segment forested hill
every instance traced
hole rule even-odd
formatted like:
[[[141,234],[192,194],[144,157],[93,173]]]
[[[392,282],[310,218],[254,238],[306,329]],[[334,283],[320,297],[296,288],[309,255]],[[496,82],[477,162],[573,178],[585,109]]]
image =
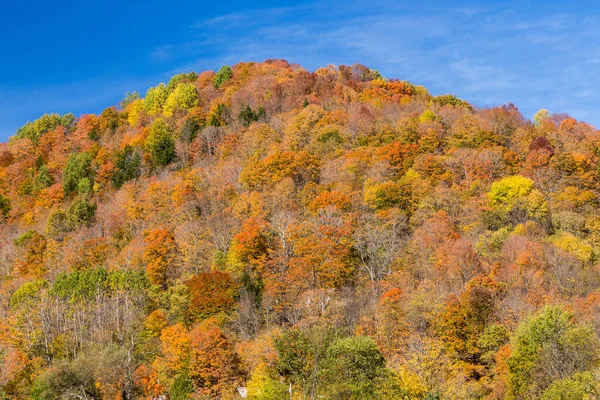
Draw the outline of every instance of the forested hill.
[[[247,388],[249,399],[289,399],[318,399],[565,399],[585,399],[600,393],[600,212],[600,133],[593,127],[563,114],[537,113],[531,122],[512,104],[480,109],[452,95],[432,96],[424,87],[385,77],[363,65],[323,67],[313,72],[279,59],[262,63],[241,63],[221,70],[179,74],[139,95],[129,92],[121,102],[97,115],[47,114],[22,126],[7,143],[0,144],[0,398],[5,399],[235,399],[241,386]]]

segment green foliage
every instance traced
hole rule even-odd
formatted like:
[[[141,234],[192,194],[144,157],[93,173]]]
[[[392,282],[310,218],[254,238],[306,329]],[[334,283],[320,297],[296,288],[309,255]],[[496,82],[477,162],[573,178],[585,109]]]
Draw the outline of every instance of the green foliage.
[[[81,198],[77,198],[70,206],[67,212],[67,220],[72,229],[76,228],[83,225],[89,225],[92,221],[97,207],[95,203],[93,203]]]
[[[62,116],[58,114],[44,114],[38,119],[32,122],[28,122],[23,126],[18,129],[15,136],[17,139],[26,138],[30,139],[35,144],[37,144],[40,138],[46,133],[53,130],[59,126],[62,126],[69,129],[75,121],[75,114],[69,113]]]
[[[148,152],[152,161],[155,166],[165,166],[174,161],[176,156],[175,149],[175,142],[171,128],[162,119],[158,119],[151,125],[150,133],[145,144]]]
[[[120,188],[124,183],[130,180],[135,179],[140,175],[141,156],[130,145],[126,145],[117,155],[115,166],[116,168],[111,178],[112,183],[116,188]]]
[[[172,92],[180,83],[192,83],[198,79],[198,74],[195,72],[191,72],[187,73],[182,73],[172,76],[167,85],[168,92]]]
[[[85,179],[92,180],[93,176],[91,166],[91,156],[87,153],[74,153],[69,156],[63,172],[63,178],[62,178],[65,194],[69,195],[78,189],[80,181]]]
[[[58,275],[50,288],[50,294],[69,301],[88,300],[92,300],[98,292],[108,293],[129,290],[133,291],[135,290],[139,291],[147,288],[147,281],[142,271],[109,271],[104,268],[97,268],[80,271],[75,271],[67,274],[65,273]]]
[[[11,206],[11,202],[9,198],[2,195],[0,195],[0,216],[4,219],[8,218],[10,212],[12,208]]]
[[[219,87],[233,76],[233,71],[231,67],[226,65],[226,66],[221,67],[216,74],[213,80],[213,84],[216,89],[220,88]]]
[[[51,175],[47,166],[43,164],[39,169],[33,181],[32,190],[33,194],[36,195],[42,190],[50,186],[55,182]]]
[[[94,361],[83,357],[80,357],[71,362],[65,361],[60,362],[36,379],[32,389],[32,394],[31,398],[35,400],[48,400],[77,398],[92,399],[97,399],[102,398],[102,394],[96,384],[96,380],[94,372]]]
[[[149,88],[146,93],[144,101],[144,107],[148,114],[155,116],[161,113],[169,95],[169,92],[166,86],[162,83],[154,87]]]
[[[185,400],[190,398],[190,394],[194,393],[194,387],[192,379],[186,374],[179,374],[175,379],[171,385],[169,391],[170,396],[169,398],[173,400]]]
[[[14,242],[15,246],[25,246],[30,239],[37,233],[35,230],[28,230],[14,239]]]
[[[375,397],[378,380],[385,376],[385,359],[371,338],[358,336],[336,340],[328,350],[323,369],[323,383],[329,398],[342,399],[371,399]]]
[[[132,91],[134,92],[127,92],[124,97],[119,104],[121,109],[123,110],[127,109],[128,106],[135,101],[140,99],[140,94],[136,91]]]
[[[582,373],[576,373],[570,377],[559,380],[551,384],[543,394],[540,400],[567,400],[596,399],[600,394],[600,384],[597,376],[589,372],[584,372]]]
[[[265,111],[263,107],[259,107],[257,111],[253,111],[250,106],[247,106],[241,110],[238,116],[238,119],[246,128],[249,127],[252,122],[263,121],[265,118]]]
[[[209,119],[209,125],[217,127],[226,125],[225,119],[226,119],[228,113],[228,109],[226,105],[221,103],[219,103]]]
[[[183,142],[189,143],[193,142],[196,138],[199,132],[203,126],[196,118],[187,118],[181,127],[178,135],[179,139],[185,141]]]
[[[364,199],[367,204],[373,208],[379,210],[399,206],[407,206],[406,199],[408,194],[406,188],[393,181],[383,182],[383,183],[370,186],[365,190]]]
[[[318,328],[308,330],[292,329],[284,332],[280,337],[275,337],[275,345],[278,355],[276,367],[277,372],[302,390],[305,396],[315,395],[314,391],[318,382],[321,377],[321,367],[327,355],[327,350],[336,337],[335,333],[332,329]]]
[[[596,335],[591,328],[574,324],[570,313],[556,306],[548,306],[520,325],[517,330],[512,344],[513,352],[507,361],[509,372],[509,387],[511,395],[516,398],[536,398],[554,381],[562,376],[567,376],[577,372],[584,372],[597,366],[600,359],[600,344]]]
[[[453,95],[448,94],[444,95],[434,96],[431,100],[431,102],[441,107],[446,105],[450,105],[456,107],[465,107],[471,110],[472,106],[467,102],[458,98]]]
[[[38,300],[38,295],[40,291],[48,286],[48,281],[40,279],[38,280],[27,282],[20,286],[12,295],[10,299],[10,306],[14,308],[24,304],[34,305]]]
[[[184,111],[188,111],[198,105],[198,96],[196,90],[195,85],[191,83],[179,83],[176,87],[169,95],[164,105],[164,114],[167,116],[171,116],[175,112],[179,110]]]
[[[64,210],[58,209],[51,212],[47,220],[45,229],[45,233],[49,236],[59,240],[62,240],[67,233],[71,232],[72,229],[68,219],[67,213]]]
[[[481,357],[483,361],[488,364],[492,364],[494,360],[494,356],[498,349],[507,343],[510,338],[510,332],[506,326],[498,324],[491,325],[488,325],[478,339],[477,346],[481,349],[483,353]]]

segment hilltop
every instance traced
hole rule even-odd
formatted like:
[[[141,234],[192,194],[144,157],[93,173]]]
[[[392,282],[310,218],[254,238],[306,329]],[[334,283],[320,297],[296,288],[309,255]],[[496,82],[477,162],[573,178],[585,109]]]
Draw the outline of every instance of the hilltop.
[[[148,90],[143,97],[134,92],[99,115],[47,114],[23,126],[0,148],[0,398],[68,399],[237,398],[237,387],[246,387],[250,399],[292,398],[378,399],[557,399],[599,392],[600,370],[600,212],[600,131],[567,115],[539,111],[531,122],[512,104],[482,109],[452,95],[433,96],[421,85],[385,77],[363,65],[323,67],[313,72],[282,60],[243,63],[213,71],[182,73]]]

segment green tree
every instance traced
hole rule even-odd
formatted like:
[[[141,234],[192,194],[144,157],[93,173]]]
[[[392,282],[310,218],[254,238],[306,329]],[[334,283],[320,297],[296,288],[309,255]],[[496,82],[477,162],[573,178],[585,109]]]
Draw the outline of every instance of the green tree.
[[[162,83],[154,87],[149,88],[146,93],[144,101],[144,107],[148,114],[155,116],[160,114],[169,95],[167,87]]]
[[[542,400],[569,400],[596,399],[600,397],[600,384],[598,378],[600,377],[589,372],[582,373],[577,373],[570,377],[559,380],[551,384],[541,397]]]
[[[291,329],[285,332],[279,337],[275,337],[275,347],[278,353],[278,358],[276,366],[277,372],[287,380],[296,388],[300,388],[305,397],[314,398],[321,373],[321,366],[327,355],[327,350],[331,344],[335,339],[335,332],[330,329],[320,327],[305,330],[297,329]]]
[[[2,195],[0,195],[0,215],[3,219],[7,218],[11,210],[11,203],[9,198]]]
[[[67,219],[69,224],[73,229],[78,227],[82,225],[89,225],[93,218],[97,207],[95,203],[92,203],[82,198],[78,198],[71,204],[67,212]]]
[[[63,126],[66,128],[70,128],[75,121],[75,117],[73,113],[69,113],[62,116],[58,114],[45,114],[33,122],[28,122],[17,130],[16,138],[29,138],[33,143],[37,144],[40,138],[46,133],[53,130],[59,126]]]
[[[247,106],[241,110],[238,116],[238,120],[246,127],[247,127],[252,123],[260,120],[264,120],[265,116],[265,111],[263,107],[259,107],[258,111],[253,111],[250,106]]]
[[[130,145],[126,145],[117,155],[116,164],[116,169],[111,178],[112,183],[116,188],[120,188],[124,183],[132,179],[136,179],[140,174],[141,157]]]
[[[187,73],[182,73],[172,76],[167,85],[167,88],[169,92],[171,92],[181,83],[185,82],[192,83],[197,80],[198,76],[199,75],[195,72],[191,72]]]
[[[152,161],[155,166],[166,166],[174,160],[176,156],[175,147],[175,143],[172,130],[162,119],[158,119],[151,125],[150,133],[145,144],[148,152]]]
[[[199,122],[197,118],[189,117],[191,118],[187,118],[181,127],[178,135],[179,139],[186,143],[190,143],[194,141],[203,125]]]
[[[328,398],[335,399],[370,399],[375,398],[379,380],[386,375],[385,360],[374,342],[371,338],[358,336],[340,339],[333,343],[327,352],[327,356],[323,368],[323,383]]]
[[[63,171],[63,185],[65,193],[68,195],[77,190],[79,186],[80,181],[87,178],[91,182],[92,178],[91,159],[90,155],[87,153],[75,153],[70,155]]]
[[[213,80],[213,83],[214,87],[218,89],[223,83],[230,79],[233,75],[233,71],[231,67],[226,65],[227,66],[222,66],[218,71]]]
[[[42,190],[52,185],[54,181],[51,175],[47,166],[43,164],[39,169],[34,179],[32,189],[33,194],[36,195]]]
[[[180,83],[167,98],[164,107],[164,113],[166,116],[170,116],[178,110],[187,111],[198,105],[198,96],[196,90],[195,85],[191,83]]]
[[[72,399],[78,398],[85,399],[98,399],[102,398],[102,394],[96,384],[95,369],[94,365],[95,361],[84,357],[79,357],[72,362],[64,361],[58,363],[38,377],[33,386],[31,398],[37,400]]]
[[[547,306],[535,315],[519,325],[512,343],[513,351],[507,362],[509,373],[509,394],[514,398],[536,399],[557,379],[570,376],[575,373],[588,371],[598,366],[600,359],[600,344],[596,335],[591,327],[574,324],[572,314],[557,306]]]
[[[136,91],[132,91],[134,92],[127,92],[124,97],[119,104],[121,109],[124,110],[132,103],[135,101],[140,99],[140,94]]]

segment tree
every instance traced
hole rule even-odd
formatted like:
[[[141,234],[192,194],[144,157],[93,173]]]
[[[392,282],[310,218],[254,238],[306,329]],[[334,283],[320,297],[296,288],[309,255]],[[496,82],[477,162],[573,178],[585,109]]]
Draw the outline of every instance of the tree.
[[[32,187],[32,194],[37,195],[44,189],[51,186],[54,182],[52,177],[47,166],[43,164],[39,169],[34,179]]]
[[[150,129],[150,133],[146,141],[145,146],[148,153],[153,164],[160,167],[167,165],[174,161],[176,156],[175,147],[175,143],[172,130],[162,119],[155,120]]]
[[[600,362],[600,343],[598,338],[590,327],[574,323],[571,314],[557,306],[547,306],[530,318],[519,325],[512,342],[513,352],[507,360],[508,372],[509,394],[515,398],[537,398],[549,387],[551,383],[559,379],[566,379],[578,372],[586,372],[598,366]]]
[[[175,270],[175,263],[178,252],[177,244],[171,231],[162,229],[154,229],[146,232],[144,236],[146,245],[142,258],[146,266],[146,272],[151,284],[166,288],[168,278]]]
[[[144,101],[144,107],[146,111],[149,115],[156,116],[162,113],[163,108],[166,101],[169,95],[169,93],[165,85],[162,83],[154,87],[149,88],[146,93]]]
[[[264,120],[265,116],[265,111],[263,107],[259,107],[257,111],[253,111],[250,106],[247,106],[241,110],[238,116],[238,119],[246,128],[249,127],[252,122],[256,122],[260,120]]]
[[[32,392],[32,398],[36,400],[47,400],[63,398],[68,399],[80,398],[81,399],[90,399],[101,398],[102,394],[95,383],[96,381],[93,361],[84,357],[80,357],[72,362],[65,361],[58,364],[40,376],[33,385]]]
[[[180,83],[169,95],[164,105],[164,116],[171,116],[175,112],[179,110],[184,111],[189,111],[198,104],[198,97],[195,86],[190,83]]]
[[[549,112],[545,109],[541,108],[533,117],[533,120],[535,124],[535,125],[539,127],[543,121],[549,118]]]
[[[138,92],[136,91],[132,91],[134,92],[127,92],[124,97],[119,104],[121,109],[126,110],[127,109],[129,105],[138,100],[140,100],[140,96]]]
[[[55,129],[59,126],[62,126],[69,129],[75,120],[75,114],[69,113],[62,116],[58,114],[45,114],[33,122],[28,122],[17,130],[16,138],[28,138],[35,144],[37,144],[43,135]]]
[[[0,214],[4,220],[5,219],[8,218],[9,214],[11,210],[11,204],[10,199],[2,195],[0,195]]]
[[[220,68],[216,74],[213,80],[213,84],[216,89],[220,88],[222,84],[229,80],[233,75],[233,71],[230,66],[225,65]]]
[[[374,299],[378,298],[380,291],[380,283],[392,270],[393,264],[403,244],[404,234],[406,227],[406,218],[398,209],[393,209],[388,212],[373,215],[369,214],[362,217],[358,228],[355,233],[356,248],[360,256],[361,263],[371,283]]]
[[[140,171],[141,157],[130,145],[126,145],[121,152],[118,153],[115,165],[116,168],[111,178],[113,184],[116,188],[120,188],[124,183],[130,180],[135,179],[140,175]]]
[[[190,376],[197,393],[206,396],[221,398],[232,395],[245,376],[244,368],[241,360],[227,337],[220,328],[210,324],[199,325],[190,332],[191,342]]]
[[[300,388],[302,395],[306,398],[315,398],[317,394],[317,389],[322,373],[323,363],[327,356],[327,351],[332,342],[335,340],[335,332],[330,329],[315,327],[314,329],[302,330],[295,328],[285,331],[279,336],[275,338],[275,346],[278,356],[276,366],[277,372],[293,385],[295,392]]]
[[[81,198],[78,198],[71,204],[67,212],[67,220],[71,228],[74,229],[82,225],[89,225],[92,221],[97,208],[96,203],[93,203]]]
[[[438,319],[439,333],[451,356],[457,360],[457,367],[462,368],[466,374],[475,379],[481,378],[485,373],[485,364],[482,359],[483,351],[480,347],[484,344],[481,340],[496,311],[497,303],[504,295],[506,290],[505,286],[488,277],[477,277],[469,282],[466,289],[458,298],[451,295],[447,302],[444,312]],[[488,331],[488,341],[494,341],[489,338],[490,331]]]
[[[239,291],[239,285],[235,283],[228,273],[217,271],[196,274],[186,282],[192,295],[188,311],[191,321],[200,321],[216,314],[232,312],[236,307],[236,301]]]
[[[323,390],[329,397],[339,399],[370,399],[375,398],[378,381],[385,376],[385,360],[375,344],[371,338],[358,336],[336,340],[328,350],[323,369]]]
[[[70,155],[63,171],[63,176],[62,180],[65,193],[68,195],[77,190],[81,181],[86,179],[90,184],[92,179],[91,158],[88,153],[75,153]]]

